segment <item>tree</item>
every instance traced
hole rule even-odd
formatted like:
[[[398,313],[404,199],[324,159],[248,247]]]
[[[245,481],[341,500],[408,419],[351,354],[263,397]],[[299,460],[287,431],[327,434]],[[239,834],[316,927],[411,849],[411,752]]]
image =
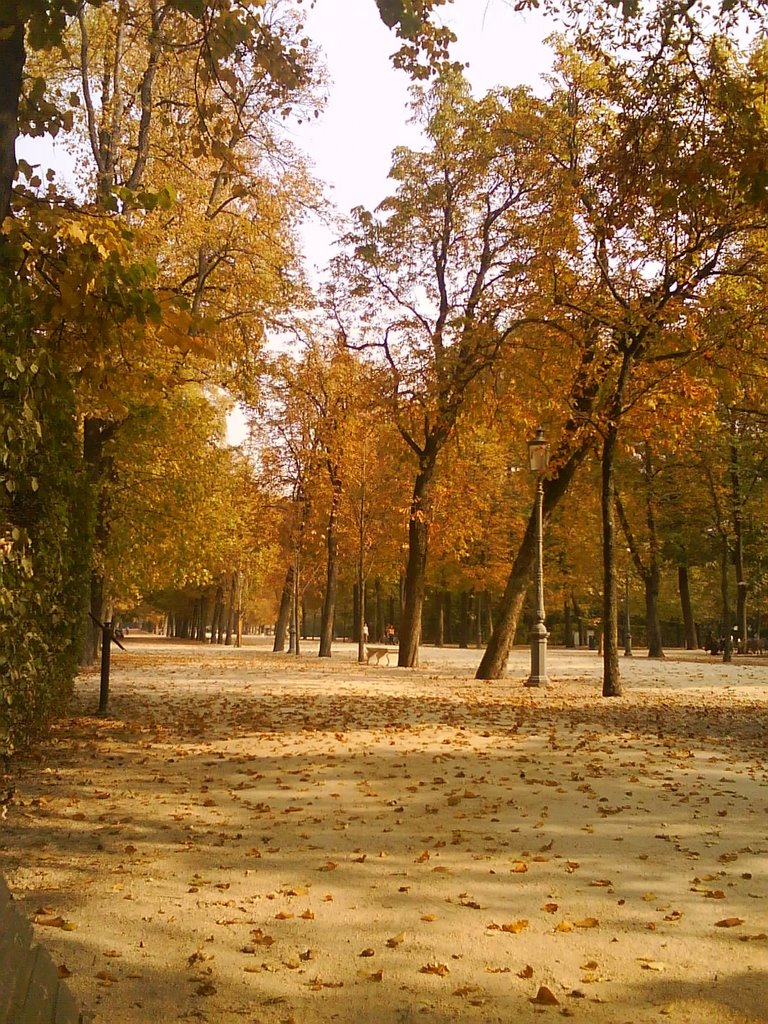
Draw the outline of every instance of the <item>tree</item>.
[[[617,45],[607,46],[607,25],[584,29],[573,50],[562,53],[559,68],[562,83],[552,97],[562,116],[561,188],[572,197],[582,239],[582,280],[593,284],[568,300],[590,318],[607,357],[601,391],[599,428],[602,438],[604,565],[604,696],[620,694],[617,652],[617,625],[614,551],[614,464],[621,422],[627,410],[675,365],[694,356],[697,340],[685,337],[684,322],[706,282],[716,273],[740,274],[754,267],[753,253],[747,255],[738,243],[760,227],[762,188],[756,195],[751,167],[757,138],[765,129],[744,111],[756,109],[755,76],[730,44],[710,38],[689,16],[684,27],[651,16],[638,34],[637,50],[625,59]],[[689,75],[687,61],[693,62],[698,74]]]
[[[101,571],[109,521],[109,463],[103,451],[122,430],[126,413],[116,395],[132,394],[134,409],[142,393],[151,404],[169,388],[193,379],[240,385],[241,394],[251,392],[266,325],[300,299],[295,273],[296,247],[290,233],[301,201],[308,195],[301,167],[278,138],[270,119],[288,102],[304,103],[312,77],[310,54],[299,42],[300,24],[281,18],[278,8],[261,11],[249,24],[260,31],[261,47],[245,29],[236,10],[222,23],[216,11],[202,25],[177,8],[150,0],[81,6],[76,21],[63,36],[59,59],[35,60],[32,67],[58,96],[80,97],[72,137],[91,154],[94,178],[82,175],[100,215],[141,227],[142,242],[154,256],[159,272],[161,330],[137,338],[122,336],[115,347],[99,351],[95,387],[79,390],[85,417],[85,452],[98,505],[95,566],[91,584],[91,613],[101,621],[110,588]],[[175,326],[186,338],[181,358],[167,359],[163,329]],[[89,647],[94,656],[98,634],[92,630]],[[235,31],[225,45],[218,33]],[[278,159],[288,168],[276,173]]]
[[[347,240],[352,255],[338,263],[336,272],[346,276],[362,322],[362,332],[343,325],[350,344],[378,350],[389,371],[393,416],[416,464],[409,521],[409,547],[398,664],[411,668],[418,659],[434,478],[443,447],[451,437],[467,394],[526,321],[525,300],[533,284],[528,270],[535,259],[538,217],[546,186],[538,156],[537,104],[525,91],[500,91],[475,102],[461,78],[444,80],[416,103],[430,146],[423,153],[398,149],[390,176],[398,183],[396,192],[381,204],[377,217],[363,210],[355,211],[356,227]]]

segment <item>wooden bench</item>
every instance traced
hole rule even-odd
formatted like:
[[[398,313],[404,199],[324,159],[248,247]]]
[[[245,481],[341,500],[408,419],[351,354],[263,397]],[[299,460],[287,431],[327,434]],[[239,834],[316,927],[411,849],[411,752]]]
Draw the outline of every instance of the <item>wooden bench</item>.
[[[390,664],[389,658],[390,654],[398,654],[398,647],[376,646],[366,646],[366,655],[367,663],[370,664],[372,658],[376,658],[377,665],[381,663],[382,658],[386,658],[386,665]]]
[[[4,880],[0,876],[0,1024],[81,1024],[82,1018],[73,996],[59,977],[57,968],[50,954],[35,941],[32,926],[14,905],[13,898]]]

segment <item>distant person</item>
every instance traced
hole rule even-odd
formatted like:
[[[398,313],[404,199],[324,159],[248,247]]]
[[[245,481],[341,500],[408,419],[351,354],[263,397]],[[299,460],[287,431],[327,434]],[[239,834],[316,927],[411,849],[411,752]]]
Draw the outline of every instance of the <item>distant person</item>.
[[[363,626],[363,637],[364,643],[368,644],[369,634],[369,628],[367,622]]]
[[[390,644],[395,644],[395,636],[396,636],[394,627],[391,623],[387,625],[385,633],[386,642]]]

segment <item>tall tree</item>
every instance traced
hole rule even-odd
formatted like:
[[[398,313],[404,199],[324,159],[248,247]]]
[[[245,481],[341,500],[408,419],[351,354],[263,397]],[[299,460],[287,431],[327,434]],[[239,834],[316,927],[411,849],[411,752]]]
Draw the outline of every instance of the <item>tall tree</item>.
[[[535,259],[539,215],[547,187],[539,158],[537,104],[525,91],[498,91],[476,102],[461,79],[452,76],[418,98],[416,110],[429,144],[425,151],[397,150],[390,176],[398,183],[396,192],[380,205],[378,217],[363,210],[355,210],[356,228],[347,240],[353,255],[337,265],[337,272],[346,274],[353,297],[364,310],[362,333],[345,327],[349,344],[378,349],[390,373],[391,401],[398,428],[416,463],[408,529],[409,542],[398,663],[409,668],[417,663],[425,585],[434,478],[442,450],[453,433],[462,405],[475,382],[487,371],[526,321],[525,301],[532,288],[532,276],[526,273]]]
[[[686,338],[681,350],[681,326],[707,281],[717,273],[739,274],[754,269],[754,252],[745,253],[738,243],[762,225],[764,191],[751,172],[757,141],[766,129],[755,115],[759,102],[754,73],[731,44],[711,37],[690,15],[677,23],[650,15],[628,56],[621,50],[608,22],[592,10],[593,21],[579,33],[574,49],[564,51],[559,62],[560,82],[552,97],[562,119],[560,159],[562,188],[571,195],[582,238],[583,280],[593,282],[588,291],[570,298],[592,322],[610,360],[601,385],[604,563],[604,696],[621,693],[617,653],[617,615],[614,550],[614,464],[620,427],[627,409],[653,386],[651,368],[658,379],[666,379],[674,362],[690,358],[697,341]]]

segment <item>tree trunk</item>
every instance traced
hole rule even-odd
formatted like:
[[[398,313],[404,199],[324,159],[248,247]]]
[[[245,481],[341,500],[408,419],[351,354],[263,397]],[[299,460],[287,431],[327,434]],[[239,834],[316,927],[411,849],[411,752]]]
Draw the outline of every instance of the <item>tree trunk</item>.
[[[516,555],[496,616],[492,633],[476,674],[476,679],[497,679],[503,676],[511,646],[514,640],[518,619],[526,591],[531,580],[536,548],[536,512],[534,503],[523,539]],[[567,491],[578,468],[592,445],[585,441],[565,460],[556,477],[543,480],[543,519],[544,525]]]
[[[437,598],[437,614],[435,644],[437,648],[443,648],[445,641],[445,591],[441,589],[438,593]]]
[[[720,638],[723,642],[723,662],[731,662],[731,645],[730,641],[731,631],[731,605],[728,587],[728,568],[730,561],[730,548],[727,534],[723,531],[720,536],[721,545],[720,552],[720,598],[721,602],[720,615]]]
[[[213,612],[211,626],[211,634],[210,641],[211,645],[216,644],[221,644],[223,637],[224,597],[223,585],[218,585],[215,594]]]
[[[418,665],[419,647],[421,635],[426,570],[428,551],[429,514],[428,499],[429,488],[434,469],[434,459],[425,459],[415,479],[409,522],[409,546],[404,589],[404,599],[399,638],[398,666],[411,668]]]
[[[491,592],[487,589],[484,593],[484,603],[486,615],[486,631],[484,636],[490,637],[492,634],[494,626],[492,601]]]
[[[105,455],[105,448],[116,432],[118,424],[97,418],[85,417],[83,431],[83,457],[90,486],[94,495],[93,503],[96,510],[94,533],[94,549],[103,553],[109,536],[108,513],[108,496],[105,485],[113,473],[112,457]],[[86,625],[86,642],[83,654],[84,665],[92,664],[97,658],[101,641],[101,629],[94,623],[94,619],[100,623],[104,621],[105,601],[105,579],[101,569],[92,568],[90,586],[90,613]]]
[[[360,589],[357,582],[354,582],[352,592],[352,626],[349,640],[356,641],[362,629]]]
[[[648,658],[665,658],[662,642],[658,611],[658,603],[660,583],[660,574],[657,566],[655,566],[644,576],[646,619],[646,628],[648,644]]]
[[[277,620],[275,626],[275,632],[273,646],[273,653],[284,652],[286,647],[286,639],[291,613],[293,599],[294,577],[294,566],[292,561],[287,571],[279,608]]]
[[[365,630],[367,611],[367,598],[364,574],[363,551],[361,546],[357,570],[357,586],[360,597],[360,610],[357,637],[356,635],[358,647],[358,663],[362,664],[366,662],[365,647]]]
[[[607,428],[603,445],[601,465],[601,508],[603,543],[603,684],[602,693],[604,697],[620,696],[622,692],[619,669],[618,650],[618,612],[615,549],[614,494],[614,464],[618,427],[615,422],[610,422]]]
[[[384,638],[384,629],[385,627],[383,609],[383,602],[381,582],[380,578],[376,577],[374,586],[375,590],[375,615],[374,626],[372,636],[376,643],[382,643]]]
[[[678,568],[678,586],[681,603],[681,607],[684,625],[685,645],[687,650],[695,650],[699,647],[695,622],[692,609],[689,575],[687,566],[680,564]]]
[[[327,561],[326,570],[326,584],[321,613],[319,657],[330,658],[332,654],[332,649],[337,593],[338,565],[338,543],[337,522],[342,496],[342,484],[339,478],[331,474],[332,496],[327,525],[326,538]]]
[[[25,46],[25,25],[23,21],[15,19],[0,21],[0,227],[10,211],[13,185],[17,168],[15,145],[18,134],[18,109],[22,88],[22,76],[26,57]]]
[[[236,582],[234,572],[231,577],[226,619],[226,633],[224,641],[225,646],[231,646],[234,629],[235,599]]]
[[[469,645],[470,621],[470,594],[465,590],[460,591],[459,614],[460,618],[459,629],[459,649],[467,649]]]
[[[99,623],[104,621],[105,604],[104,599],[104,576],[100,573],[92,570],[90,578],[89,599],[90,614],[88,618],[86,629],[86,648],[83,653],[82,664],[87,665],[94,664],[99,655],[102,639],[102,631],[93,620],[94,617]]]
[[[574,614],[576,621],[578,636],[578,646],[583,647],[587,645],[587,630],[584,616],[577,599],[573,593],[571,598]]]
[[[568,649],[573,649],[574,647],[572,618],[571,611],[571,602],[566,598],[563,604],[564,620],[565,642],[565,647]]]

